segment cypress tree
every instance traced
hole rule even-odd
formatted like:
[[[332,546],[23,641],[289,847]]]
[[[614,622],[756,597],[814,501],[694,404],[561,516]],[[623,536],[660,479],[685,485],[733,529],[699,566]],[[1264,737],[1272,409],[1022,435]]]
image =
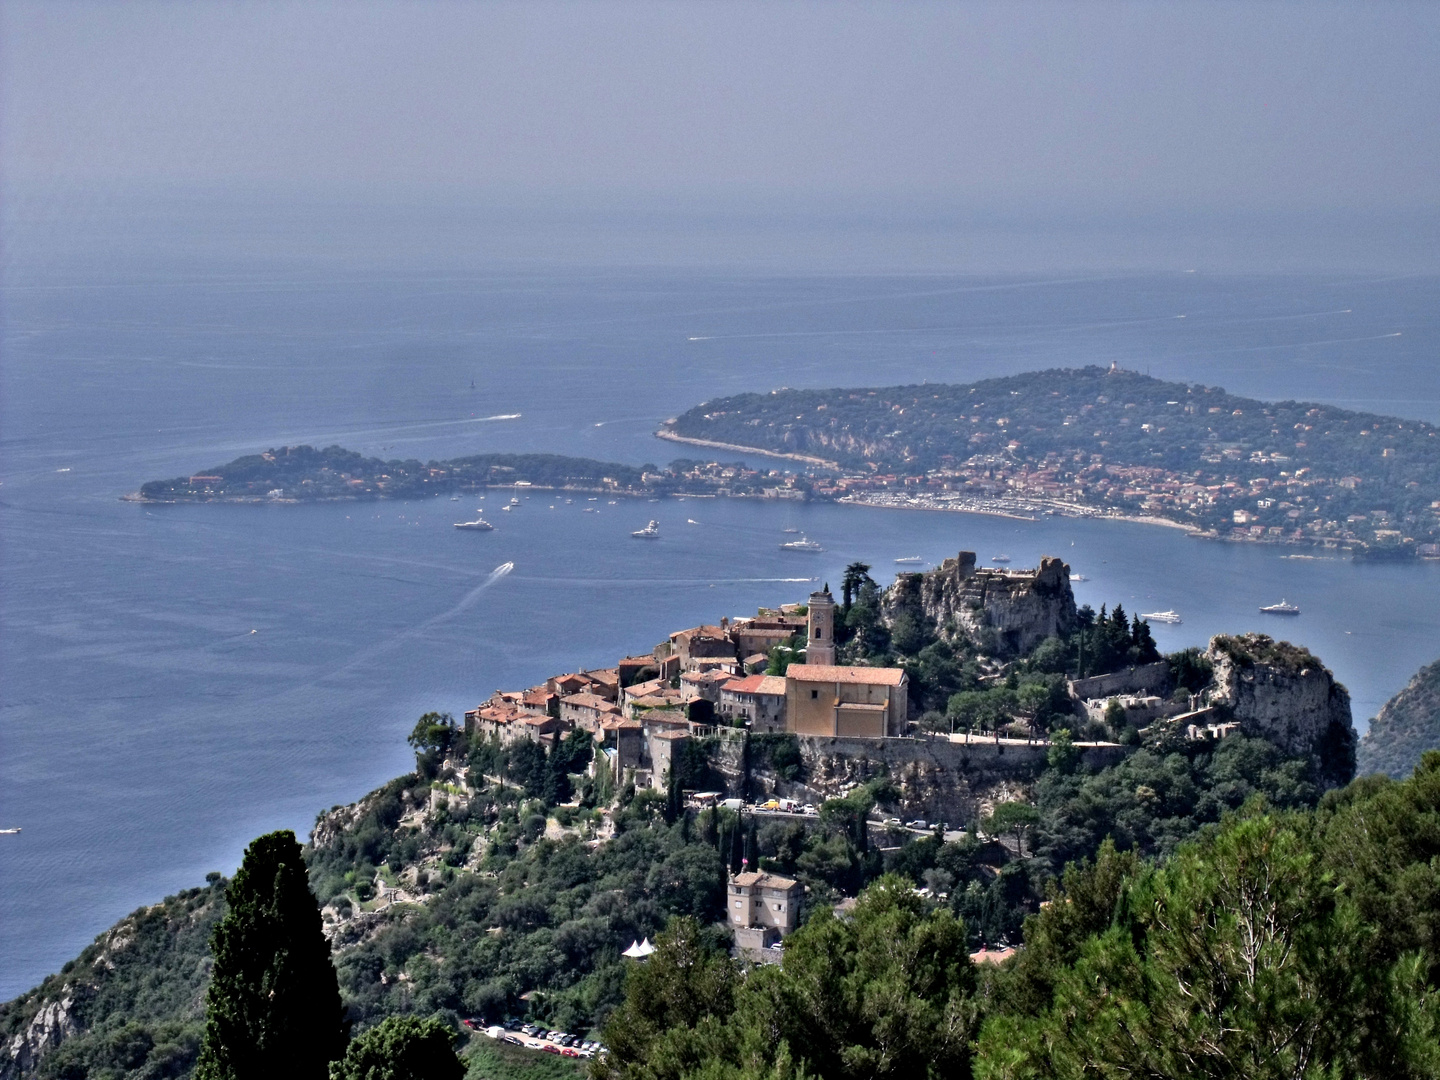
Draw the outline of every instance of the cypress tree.
[[[316,899],[309,887],[301,849],[291,830],[263,835],[251,843],[227,891],[228,911],[211,937],[214,966],[208,995],[204,1039],[195,1080],[252,1080],[280,1076],[309,1080],[326,1080],[329,1062],[343,1055],[349,1034],[336,976]]]

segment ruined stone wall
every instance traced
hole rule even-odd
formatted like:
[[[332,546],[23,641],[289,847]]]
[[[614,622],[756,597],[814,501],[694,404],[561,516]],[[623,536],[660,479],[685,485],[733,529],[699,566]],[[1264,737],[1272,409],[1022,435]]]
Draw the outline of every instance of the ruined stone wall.
[[[1006,650],[1016,653],[1028,652],[1048,636],[1068,634],[1075,626],[1076,606],[1069,579],[1070,567],[1058,558],[1043,557],[1038,570],[1000,570],[976,567],[975,552],[962,551],[955,559],[947,559],[938,569],[921,574],[902,574],[884,595],[881,608],[888,623],[907,610],[925,618],[942,631],[948,622],[973,635],[989,629],[998,634]]]
[[[901,791],[900,816],[963,824],[987,813],[996,803],[1026,796],[1046,764],[1047,745],[1002,744],[978,739],[968,744],[928,738],[852,739],[817,736],[797,736],[802,765],[799,778],[786,781],[751,761],[748,768],[749,797],[784,796],[818,805],[828,799],[843,796],[869,780],[886,776]],[[723,740],[712,756],[712,763],[725,775],[731,794],[741,795],[746,778],[742,739]],[[1082,748],[1082,758],[1089,766],[1100,768],[1120,761],[1127,749],[1115,746]]]
[[[1069,691],[1072,697],[1080,700],[1143,692],[1162,693],[1168,689],[1171,677],[1169,664],[1163,660],[1154,663],[1127,668],[1121,671],[1069,681]]]

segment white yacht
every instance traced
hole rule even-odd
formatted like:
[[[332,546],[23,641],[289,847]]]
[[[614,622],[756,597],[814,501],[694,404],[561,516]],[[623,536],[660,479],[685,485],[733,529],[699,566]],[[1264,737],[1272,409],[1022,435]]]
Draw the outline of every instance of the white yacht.
[[[477,518],[476,520],[467,522],[458,522],[453,524],[455,528],[464,530],[481,531],[493,531],[493,526],[481,518]]]
[[[647,527],[631,532],[632,537],[646,539],[660,538],[659,522],[653,519],[648,522]]]
[[[1168,610],[1164,611],[1147,613],[1142,613],[1138,616],[1143,620],[1172,624],[1180,624],[1182,620],[1181,616],[1173,610]]]
[[[993,556],[989,561],[993,563],[1006,564],[1010,562],[1011,560],[1009,556],[1004,554]]]
[[[921,564],[925,561],[919,556],[908,556],[906,557],[898,557],[893,561],[897,564],[909,565],[914,564]]]
[[[785,542],[780,545],[781,550],[794,552],[815,553],[823,552],[825,549],[818,543],[807,538],[802,534],[800,540]]]
[[[1291,605],[1283,599],[1280,603],[1266,606],[1261,606],[1258,610],[1262,613],[1278,615],[1297,616],[1301,613],[1301,609],[1295,605]]]

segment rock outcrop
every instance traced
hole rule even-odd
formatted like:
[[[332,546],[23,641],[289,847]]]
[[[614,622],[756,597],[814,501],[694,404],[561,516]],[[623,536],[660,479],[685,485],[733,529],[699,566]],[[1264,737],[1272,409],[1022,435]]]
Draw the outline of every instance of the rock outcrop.
[[[1349,693],[1313,654],[1303,648],[1258,633],[1235,636],[1219,635],[1210,641],[1207,655],[1214,666],[1213,683],[1207,695],[1209,703],[1226,711],[1245,734],[1266,739],[1290,756],[1311,758],[1317,780],[1326,786],[1341,786],[1354,777],[1357,735],[1353,726]]]
[[[1360,773],[1384,772],[1400,780],[1409,777],[1426,751],[1440,749],[1440,660],[1420,670],[1404,688],[1384,705],[1377,716],[1370,723],[1369,730],[1358,746],[1358,764]]]
[[[13,1036],[4,1047],[3,1060],[0,1060],[0,1080],[13,1080],[34,1075],[42,1058],[81,1029],[73,1015],[74,996],[66,992],[63,997],[46,1001],[32,1017],[25,1030]]]
[[[905,611],[928,620],[943,636],[948,625],[983,640],[993,638],[990,644],[1002,652],[1013,654],[1028,652],[1049,636],[1067,634],[1075,628],[1076,608],[1068,565],[1058,558],[1044,557],[1038,569],[1018,570],[977,567],[975,552],[961,551],[956,558],[946,560],[938,569],[920,574],[902,574],[885,594],[883,608],[888,623]]]

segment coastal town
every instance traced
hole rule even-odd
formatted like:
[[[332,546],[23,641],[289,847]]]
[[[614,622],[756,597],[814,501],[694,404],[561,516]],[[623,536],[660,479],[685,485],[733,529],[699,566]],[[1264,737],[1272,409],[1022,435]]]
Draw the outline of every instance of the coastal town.
[[[876,506],[997,513],[1021,517],[1039,514],[1118,517],[1176,525],[1210,538],[1341,550],[1362,558],[1440,558],[1440,434],[1433,425],[1301,402],[1263,402],[1228,394],[1221,388],[1165,382],[1114,366],[1014,375],[967,386],[937,384],[869,390],[780,390],[710,401],[666,422],[661,433],[673,441],[773,454],[805,464],[811,474],[802,482],[813,496]]]

